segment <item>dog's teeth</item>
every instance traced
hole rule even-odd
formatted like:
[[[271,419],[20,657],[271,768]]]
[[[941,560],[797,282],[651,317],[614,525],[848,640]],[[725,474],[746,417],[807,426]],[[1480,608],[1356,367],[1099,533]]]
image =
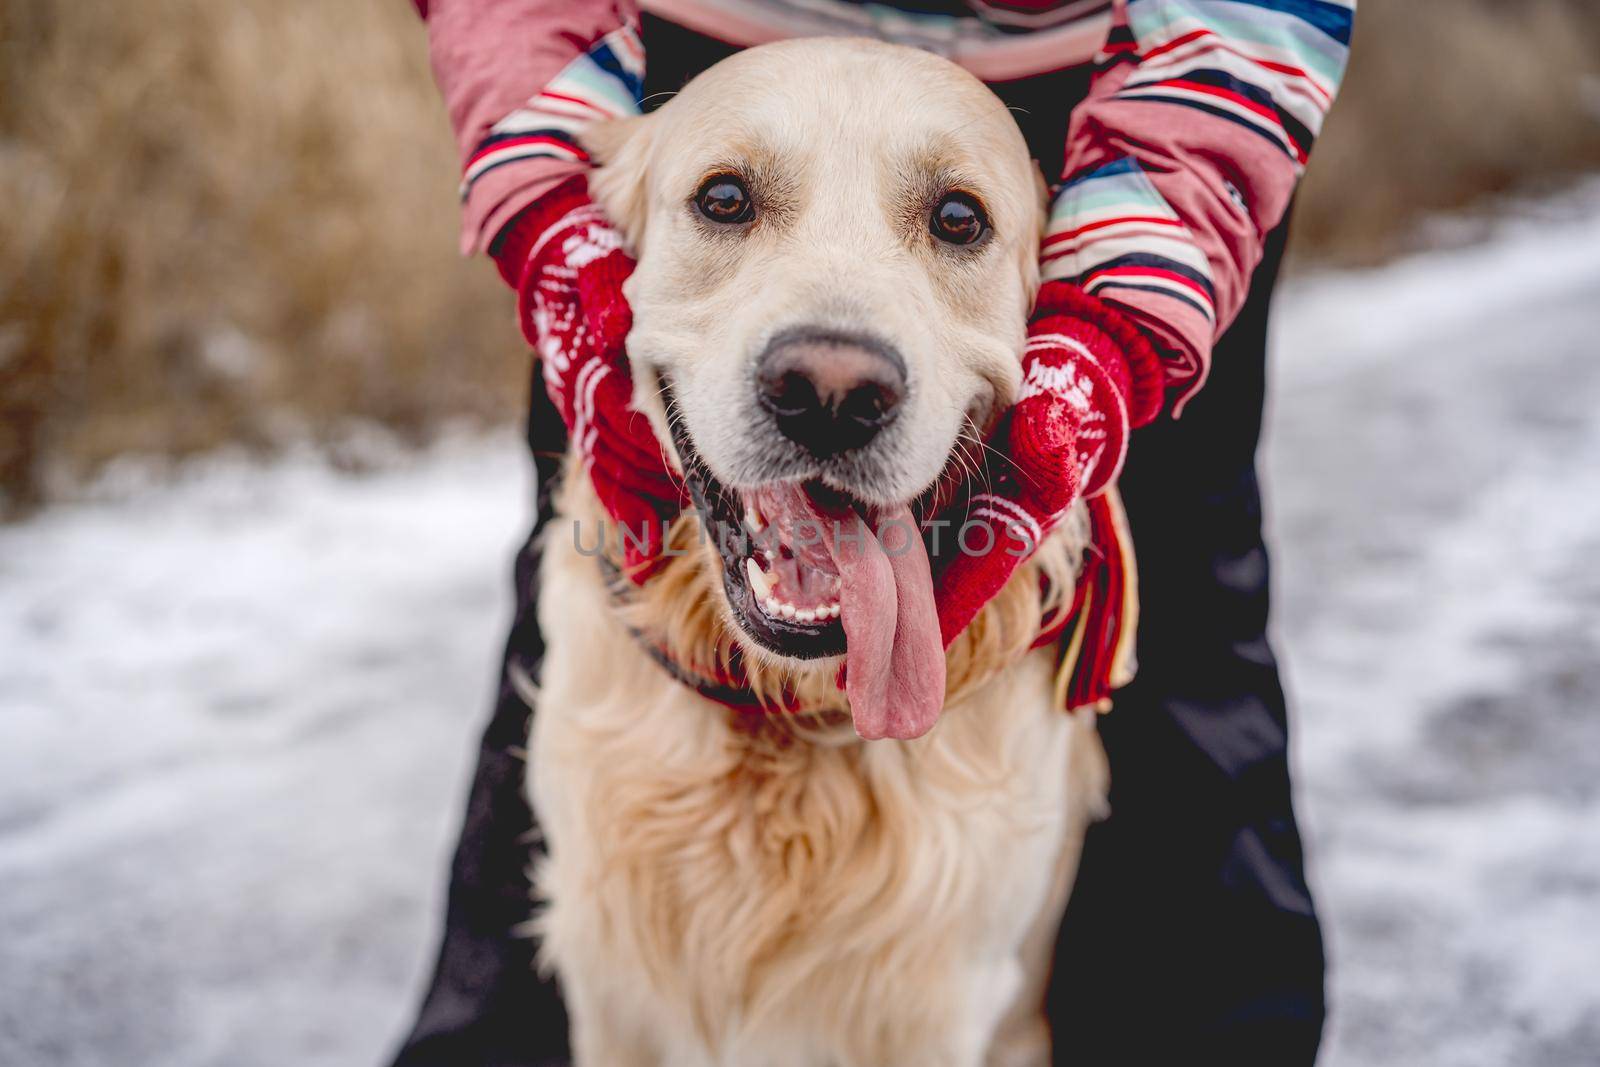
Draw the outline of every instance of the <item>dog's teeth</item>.
[[[771,589],[771,580],[752,557],[746,560],[746,570],[749,583],[758,598],[764,599],[769,597]]]
[[[751,505],[746,504],[745,513],[745,521],[746,525],[752,532],[759,533],[765,528],[765,526],[758,511]]]
[[[817,623],[840,617],[841,611],[840,604],[835,602],[810,608],[798,608],[793,604],[781,600],[772,593],[772,587],[777,584],[777,576],[765,572],[752,560],[747,560],[746,567],[750,584],[756,595],[757,601],[769,616],[795,621],[804,624]]]

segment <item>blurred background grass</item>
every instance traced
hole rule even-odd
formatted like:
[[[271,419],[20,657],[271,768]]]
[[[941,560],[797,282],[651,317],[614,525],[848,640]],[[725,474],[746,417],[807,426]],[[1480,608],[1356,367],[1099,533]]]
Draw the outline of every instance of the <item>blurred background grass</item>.
[[[457,258],[454,149],[427,68],[422,30],[404,0],[0,0],[0,513],[16,514],[82,483],[119,455],[185,456],[227,444],[265,451],[310,439],[338,455],[354,429],[379,424],[404,440],[422,442],[446,423],[507,420],[521,408],[528,370],[508,297],[487,265]],[[1296,263],[1374,264],[1412,244],[1418,221],[1433,212],[1469,209],[1505,192],[1538,192],[1600,163],[1600,5],[1591,0],[1361,0],[1351,74],[1311,169],[1297,213]]]

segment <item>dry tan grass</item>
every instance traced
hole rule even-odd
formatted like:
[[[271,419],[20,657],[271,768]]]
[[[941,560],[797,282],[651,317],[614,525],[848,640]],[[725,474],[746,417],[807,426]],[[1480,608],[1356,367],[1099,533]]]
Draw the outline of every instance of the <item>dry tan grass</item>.
[[[0,487],[24,504],[58,481],[71,481],[118,453],[187,454],[228,440],[268,447],[286,438],[335,436],[353,419],[374,419],[414,437],[448,416],[503,418],[520,406],[526,366],[508,298],[490,266],[457,257],[454,148],[428,72],[421,25],[402,0],[53,0],[0,0],[0,269]]]
[[[1295,222],[1295,246],[1299,256],[1356,265],[1369,264],[1403,251],[1420,214],[1465,208],[1492,193],[1535,191],[1581,170],[1600,166],[1600,5],[1591,0],[1359,0],[1350,72],[1306,178]]]
[[[422,29],[403,0],[0,0],[0,511],[37,500],[124,452],[183,455],[233,441],[261,449],[304,438],[335,440],[352,420],[375,420],[417,439],[446,418],[505,419],[523,403],[527,360],[511,319],[510,302],[488,266],[455,256],[454,153],[426,64]],[[1363,262],[1395,252],[1417,212],[1459,206],[1479,196],[1599,163],[1600,9],[1590,0],[1363,0],[1353,74],[1313,167],[1298,218],[1300,253]]]

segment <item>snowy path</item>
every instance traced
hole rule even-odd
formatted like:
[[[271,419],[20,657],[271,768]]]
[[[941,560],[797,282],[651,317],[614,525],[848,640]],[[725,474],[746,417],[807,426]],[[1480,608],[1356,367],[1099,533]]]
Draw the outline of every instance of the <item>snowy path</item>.
[[[211,463],[170,488],[62,508],[0,534],[0,1064],[261,1067],[375,1064],[397,1033],[432,951],[446,858],[507,612],[507,563],[524,521],[526,478],[514,439],[453,444],[368,477],[342,476],[313,461]],[[1589,190],[1464,251],[1429,254],[1375,273],[1304,280],[1279,305],[1277,390],[1268,453],[1283,648],[1297,705],[1300,788],[1335,964],[1335,1020],[1325,1063],[1339,1067],[1564,1067],[1595,1062],[1600,1026],[1600,565],[1600,190]]]
[[[264,470],[230,464],[134,503],[65,509],[0,534],[0,1049],[6,1067],[252,1067],[374,1064],[393,1037],[429,951],[450,843],[508,612],[504,591],[526,477],[511,437],[451,451],[372,478],[339,477],[310,462]]]
[[[1591,189],[1545,220],[1515,223],[1489,246],[1419,258],[1372,275],[1309,282],[1286,292],[1276,338],[1280,370],[1267,459],[1278,563],[1278,625],[1297,709],[1299,782],[1334,965],[1335,1023],[1324,1062],[1342,1067],[1576,1067],[1600,1060],[1600,678],[1600,189]]]

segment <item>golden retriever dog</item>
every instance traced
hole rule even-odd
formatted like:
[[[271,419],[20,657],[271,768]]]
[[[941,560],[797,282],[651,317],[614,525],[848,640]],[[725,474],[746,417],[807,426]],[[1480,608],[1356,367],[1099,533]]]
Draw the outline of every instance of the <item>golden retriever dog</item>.
[[[1085,827],[1102,809],[1107,773],[1091,715],[1059,709],[1051,649],[1030,650],[1042,617],[1063,610],[1088,532],[1080,511],[1061,524],[946,653],[941,647],[920,543],[891,560],[876,539],[889,519],[907,518],[946,469],[972,460],[982,434],[1017,394],[1026,317],[1035,293],[1044,190],[1020,132],[997,97],[954,64],[918,51],[864,40],[789,40],[744,51],[704,73],[653,114],[596,128],[585,138],[601,163],[590,185],[639,258],[625,291],[636,317],[628,342],[636,407],[674,449],[705,514],[769,537],[759,550],[700,536],[686,515],[668,533],[679,553],[648,583],[619,597],[616,578],[581,548],[574,527],[604,520],[588,479],[572,471],[547,536],[540,620],[549,641],[530,738],[529,792],[549,848],[535,876],[542,961],[557,973],[570,1010],[578,1067],[968,1067],[1049,1063],[1041,996]],[[793,692],[807,712],[743,716],[672,678],[649,647],[708,670],[737,650],[758,693]],[[819,515],[843,524],[853,545],[807,546],[795,531]]]

